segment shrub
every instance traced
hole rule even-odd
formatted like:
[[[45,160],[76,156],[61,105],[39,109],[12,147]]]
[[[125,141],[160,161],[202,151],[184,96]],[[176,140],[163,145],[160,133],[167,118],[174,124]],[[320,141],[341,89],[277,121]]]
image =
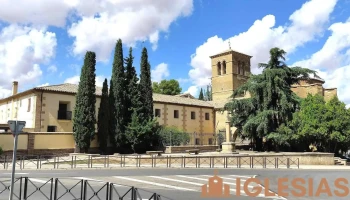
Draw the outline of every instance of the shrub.
[[[164,127],[164,126],[160,128],[159,135],[160,143],[164,145],[165,146],[178,146],[188,144],[190,140],[190,136],[189,134],[174,127]]]

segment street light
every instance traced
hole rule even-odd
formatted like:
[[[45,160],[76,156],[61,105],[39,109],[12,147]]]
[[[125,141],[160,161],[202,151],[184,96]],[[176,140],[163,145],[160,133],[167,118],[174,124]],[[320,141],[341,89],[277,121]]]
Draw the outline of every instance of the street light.
[[[13,153],[12,166],[11,183],[10,189],[9,200],[12,200],[13,198],[13,193],[14,181],[16,162],[16,155],[18,140],[18,135],[23,131],[21,130],[25,127],[26,123],[25,121],[10,120],[9,119],[8,124],[13,134],[14,138],[14,144]]]

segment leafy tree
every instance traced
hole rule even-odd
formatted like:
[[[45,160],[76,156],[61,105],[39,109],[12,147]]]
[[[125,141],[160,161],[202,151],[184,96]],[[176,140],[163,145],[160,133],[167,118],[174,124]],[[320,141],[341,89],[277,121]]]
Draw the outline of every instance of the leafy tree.
[[[156,93],[168,95],[177,95],[181,93],[182,89],[178,81],[174,79],[169,79],[171,80],[163,80],[159,83],[157,82],[153,82],[153,92]]]
[[[279,127],[285,124],[292,119],[294,113],[299,107],[300,99],[291,89],[291,85],[296,84],[302,78],[309,79],[309,75],[315,71],[299,67],[289,67],[284,63],[286,51],[278,48],[272,48],[270,51],[270,61],[266,64],[260,63],[259,67],[264,68],[262,74],[255,75],[251,75],[247,82],[235,90],[232,97],[240,96],[247,92],[251,93],[251,98],[239,99],[234,99],[225,105],[225,110],[228,110],[231,114],[231,124],[237,128],[238,134],[243,138],[247,137],[254,140],[255,144],[255,149],[259,151],[263,149],[262,143],[264,136],[267,140],[267,147],[272,150],[274,144],[276,148],[277,146],[286,142],[285,137],[282,132],[279,132]]]
[[[164,146],[176,146],[185,145],[189,143],[190,141],[190,135],[187,133],[178,129],[179,128],[173,127],[166,127],[164,126],[160,128],[159,134],[159,138],[161,142]]]
[[[97,126],[98,130],[98,135],[99,147],[101,152],[106,153],[108,141],[108,137],[109,129],[108,131],[109,125],[109,103],[108,90],[108,86],[107,79],[105,79],[103,83],[102,94],[100,105],[98,113],[98,122]]]
[[[197,99],[201,100],[204,100],[203,90],[202,87],[200,91],[199,98]]]
[[[87,153],[90,146],[90,143],[93,138],[95,134],[95,129],[96,117],[95,113],[96,101],[96,90],[95,81],[96,73],[95,75],[96,55],[94,52],[88,51],[85,56],[84,60],[84,64],[81,71],[80,80],[76,97],[76,104],[74,109],[73,126],[73,135],[75,139],[76,145],[79,149],[79,153],[80,151]],[[76,153],[78,150],[76,148]]]
[[[144,152],[144,151],[149,149],[152,145],[152,139],[158,135],[158,124],[155,119],[147,120],[143,120],[138,116],[137,111],[135,108],[132,113],[132,119],[126,129],[126,139],[130,142],[132,151],[135,152]]]
[[[111,143],[114,147],[116,147],[115,130],[115,129],[117,125],[115,119],[116,119],[115,115],[115,106],[114,108],[115,99],[113,93],[113,81],[111,78],[110,82],[109,93],[109,100],[108,104],[109,108],[109,117],[108,121],[109,125],[108,130],[109,135],[109,139]]]
[[[111,131],[114,135],[115,141],[117,147],[122,147],[125,140],[123,135],[125,132],[126,123],[125,122],[125,90],[126,86],[125,84],[124,65],[122,43],[121,39],[119,39],[116,44],[113,64],[112,75],[112,90],[110,94],[113,97],[112,102],[114,106],[112,107],[113,111],[113,115],[111,116],[112,120],[115,120],[114,126]]]
[[[142,102],[142,106],[140,109],[140,116],[143,120],[148,121],[152,119],[153,119],[153,95],[151,77],[150,64],[148,60],[148,55],[147,50],[144,46],[142,53],[141,62],[141,70],[139,86],[139,91],[141,95],[140,100]]]
[[[299,145],[302,144],[304,149],[307,149],[310,144],[316,147],[320,151],[338,153],[339,150],[344,151],[348,149],[350,142],[350,113],[346,108],[344,103],[340,102],[337,97],[332,98],[329,102],[325,102],[323,97],[319,95],[314,95],[309,94],[302,102],[300,111],[296,112],[293,120],[290,124],[290,129],[294,135],[292,137]]]
[[[205,90],[204,91],[204,100],[207,101],[212,101],[212,86],[211,85],[207,85],[207,89]]]

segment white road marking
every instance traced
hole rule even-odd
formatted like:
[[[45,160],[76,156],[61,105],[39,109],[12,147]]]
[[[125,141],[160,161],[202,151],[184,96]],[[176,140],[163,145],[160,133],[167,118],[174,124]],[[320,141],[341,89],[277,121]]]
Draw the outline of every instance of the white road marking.
[[[239,177],[235,178],[221,177],[224,179],[233,180],[237,180],[237,178],[240,178],[242,180],[250,179],[248,178],[241,178]],[[200,175],[203,176],[208,177],[212,177],[212,175]],[[249,177],[251,178],[253,177]]]
[[[276,196],[277,197],[280,199],[287,200],[287,199],[281,196],[280,196],[276,193],[270,190],[269,191],[274,193]],[[265,192],[266,189],[263,185],[259,184],[258,185],[264,189]],[[256,178],[257,176],[258,175],[254,175],[253,178]]]
[[[30,173],[15,173],[15,175],[25,175]],[[12,175],[12,173],[2,173],[5,175]]]
[[[152,182],[148,181],[141,180],[132,178],[117,176],[114,176],[114,178],[127,180],[137,182],[153,185],[163,187],[175,189],[179,190],[192,191],[196,191],[198,190],[191,189],[180,187],[169,185],[157,183]]]
[[[208,181],[208,179],[193,177],[181,175],[177,175],[175,176],[191,179],[201,180],[204,181]],[[236,183],[228,182],[224,182],[226,181],[222,182],[225,184],[232,185],[236,185]],[[255,186],[248,185],[249,188],[253,188]],[[224,177],[223,179],[225,179]]]
[[[256,176],[256,175],[251,176],[247,176],[233,175],[228,175],[231,176],[239,178],[248,178],[246,179],[251,178],[252,178]]]
[[[105,182],[107,181],[98,180],[84,177],[73,177],[74,179],[78,179],[82,180],[80,179],[91,181],[101,182]]]
[[[49,180],[45,181],[43,180],[31,178],[28,179],[33,182],[44,183],[51,182]]]

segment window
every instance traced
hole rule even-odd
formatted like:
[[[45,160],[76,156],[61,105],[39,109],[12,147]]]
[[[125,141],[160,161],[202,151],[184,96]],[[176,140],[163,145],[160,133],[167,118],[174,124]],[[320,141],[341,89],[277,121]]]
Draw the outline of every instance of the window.
[[[217,71],[218,75],[221,75],[221,63],[219,61],[217,64]]]
[[[195,112],[192,111],[191,114],[191,119],[195,119]]]
[[[31,108],[31,98],[28,98],[28,108],[27,112],[30,112]]]
[[[196,138],[195,143],[196,145],[200,145],[200,139],[198,138]]]
[[[174,118],[179,118],[179,110],[174,110]]]
[[[244,70],[245,72],[244,67],[245,66],[244,62],[242,62],[241,67],[241,72],[243,76],[244,74]]]
[[[226,74],[226,61],[223,61],[223,74]]]
[[[208,144],[211,145],[213,145],[213,139],[211,138],[208,139]]]
[[[160,117],[161,115],[161,110],[159,109],[155,109],[155,117]]]
[[[59,102],[59,106],[58,115],[57,119],[64,120],[71,120],[72,118],[72,113],[73,112],[69,111],[68,107],[69,103],[65,102]]]
[[[242,62],[238,61],[237,70],[237,74],[238,74],[242,73],[240,72],[241,70],[240,66],[241,68],[241,63]]]
[[[47,128],[47,132],[56,132],[56,126],[48,126]]]
[[[20,100],[20,107],[22,107],[22,100]]]
[[[205,120],[209,120],[210,118],[210,117],[209,113],[205,113]]]

